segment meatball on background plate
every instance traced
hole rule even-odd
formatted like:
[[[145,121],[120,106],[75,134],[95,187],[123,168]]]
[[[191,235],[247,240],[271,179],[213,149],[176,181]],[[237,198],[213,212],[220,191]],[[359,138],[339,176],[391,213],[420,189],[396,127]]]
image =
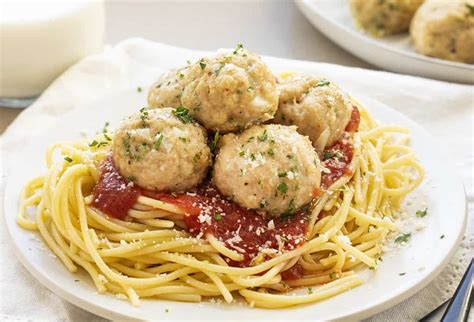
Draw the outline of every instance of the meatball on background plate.
[[[417,53],[408,32],[391,36],[376,38],[357,28],[351,13],[349,0],[300,0],[295,2],[300,10],[312,24],[330,39],[343,48],[363,60],[384,69],[395,72],[455,82],[474,84],[474,65],[460,62],[431,57]],[[464,14],[469,20],[473,18],[474,14],[465,3],[471,4],[472,0],[462,1]],[[460,0],[445,0],[449,2],[456,2]],[[384,2],[390,3],[395,0],[385,0]],[[373,0],[367,0],[368,4]]]

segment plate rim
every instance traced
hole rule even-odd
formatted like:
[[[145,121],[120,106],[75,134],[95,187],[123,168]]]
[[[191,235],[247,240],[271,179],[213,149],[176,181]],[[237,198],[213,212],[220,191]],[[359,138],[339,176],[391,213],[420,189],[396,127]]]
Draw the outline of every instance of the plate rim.
[[[347,316],[338,318],[339,319],[360,319],[371,316],[380,312],[391,308],[402,301],[408,298],[429,284],[445,267],[450,261],[459,247],[466,227],[467,219],[467,202],[465,188],[459,175],[456,171],[452,176],[456,183],[463,192],[461,199],[464,211],[461,224],[456,238],[447,252],[436,268],[422,278],[407,286],[406,290],[390,298],[375,305],[366,305],[359,309],[354,313],[349,312]],[[105,308],[100,305],[96,304],[91,300],[87,301],[65,289],[53,281],[47,275],[43,276],[43,272],[36,269],[36,264],[28,260],[22,251],[20,245],[14,242],[10,242],[15,250],[20,261],[35,278],[44,286],[63,299],[99,316],[113,319],[122,318],[139,320],[139,318],[114,311],[110,308]],[[6,168],[7,177],[5,183],[5,192],[2,197],[2,201],[4,217],[3,222],[6,228],[9,239],[14,241],[7,218],[7,202],[19,202],[10,197],[7,193],[11,184],[9,179],[11,168]],[[375,101],[380,105],[408,121],[418,128],[431,140],[435,140],[434,137],[419,124],[404,114],[384,103],[363,95],[359,95],[360,101]],[[11,165],[11,161],[18,157],[31,143],[21,149],[7,156],[6,161],[7,166]],[[74,112],[74,110],[63,115],[59,118],[49,127],[40,133],[38,137],[43,135],[69,114]],[[448,166],[453,164],[452,160],[449,155],[442,149],[443,158],[448,162]],[[104,100],[103,95],[87,104],[92,106],[97,101]],[[108,95],[117,95],[117,92],[106,94]],[[283,312],[288,309],[284,309],[277,312]],[[15,224],[16,220],[12,219]]]
[[[305,10],[309,10],[318,16],[318,18],[324,20],[353,35],[361,41],[367,42],[371,45],[396,54],[401,55],[420,61],[451,67],[464,71],[469,71],[474,72],[474,65],[458,62],[422,55],[415,52],[411,52],[392,47],[384,43],[376,41],[377,40],[361,32],[358,32],[355,28],[354,30],[340,23],[331,17],[328,17],[322,14],[316,7],[316,2],[321,0],[314,1],[308,0],[294,0],[300,10],[308,20],[313,21],[307,17]],[[318,26],[318,30],[322,32]]]

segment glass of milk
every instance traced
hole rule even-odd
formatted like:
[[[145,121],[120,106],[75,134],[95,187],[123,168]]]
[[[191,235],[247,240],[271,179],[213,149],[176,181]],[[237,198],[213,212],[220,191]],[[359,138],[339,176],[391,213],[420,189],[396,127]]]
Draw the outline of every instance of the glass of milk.
[[[98,52],[102,49],[104,32],[104,5],[103,0],[39,0],[35,1],[15,0],[0,0],[0,107],[26,107],[69,67],[87,55]]]

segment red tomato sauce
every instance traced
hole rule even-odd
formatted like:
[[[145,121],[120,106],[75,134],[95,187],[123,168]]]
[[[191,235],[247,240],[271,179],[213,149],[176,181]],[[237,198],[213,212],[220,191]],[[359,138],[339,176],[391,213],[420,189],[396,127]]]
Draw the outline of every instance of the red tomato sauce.
[[[257,260],[266,260],[279,253],[297,248],[306,241],[305,235],[309,217],[309,210],[305,209],[291,215],[274,218],[264,218],[255,211],[245,209],[233,202],[228,200],[219,193],[216,188],[208,184],[192,192],[176,194],[160,193],[145,191],[144,194],[168,203],[175,204],[186,211],[184,219],[187,229],[192,235],[201,237],[207,233],[210,233],[229,248],[243,255],[245,260],[238,262],[225,258],[229,265],[243,267],[251,265],[258,254],[265,254]]]
[[[299,264],[297,263],[290,268],[280,273],[283,280],[294,280],[302,278],[304,275],[304,268]]]
[[[358,130],[360,123],[360,113],[357,107],[353,105],[353,109],[351,113],[351,118],[348,123],[345,129],[345,131],[350,132],[355,132]]]
[[[357,107],[353,106],[351,118],[341,139],[325,149],[321,156],[323,171],[321,175],[321,188],[325,190],[331,186],[336,181],[343,176],[352,174],[350,166],[353,156],[353,144],[349,133],[357,131],[360,123],[360,114]]]
[[[92,206],[110,216],[118,219],[122,219],[127,216],[127,213],[137,201],[137,199],[141,192],[141,189],[135,186],[132,182],[121,176],[113,163],[111,154],[109,155],[104,163],[100,167],[100,177],[98,182],[92,190],[93,199]]]

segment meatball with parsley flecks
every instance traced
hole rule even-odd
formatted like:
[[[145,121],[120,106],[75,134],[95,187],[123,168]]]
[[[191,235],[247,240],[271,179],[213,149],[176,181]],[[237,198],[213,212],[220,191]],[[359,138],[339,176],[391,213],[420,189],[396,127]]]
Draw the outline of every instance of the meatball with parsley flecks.
[[[235,50],[221,52],[212,57],[205,57],[192,64],[165,74],[151,87],[148,97],[149,106],[154,107],[172,106],[173,107],[184,106],[189,109],[191,115],[208,130],[226,133],[244,129],[252,125],[262,123],[273,118],[278,104],[278,96],[275,79],[272,73],[259,56],[248,51],[239,45]]]
[[[121,175],[131,180],[140,187],[152,190],[163,191],[184,191],[194,187],[202,181],[206,175],[207,171],[211,164],[211,154],[207,142],[205,130],[190,117],[187,110],[183,108],[144,109],[145,108],[127,118],[116,131],[114,135],[112,150],[113,161]]]
[[[320,161],[308,138],[298,133],[295,127],[271,124],[254,126],[239,134],[227,134],[221,139],[219,152],[216,157],[213,176],[213,182],[220,192],[245,208],[259,210],[271,216],[279,216],[283,214],[292,214],[311,202],[320,184],[321,175],[320,170]]]
[[[372,35],[377,37],[406,32],[409,28],[411,19],[424,0],[350,0],[350,8],[357,25]]]
[[[349,96],[331,81],[311,75],[297,74],[292,74],[285,77],[281,78],[278,85],[280,93],[279,106],[274,121],[280,124],[297,126],[298,132],[309,137],[317,151],[322,152],[326,146],[330,146],[340,139],[346,127],[350,120],[353,107]]]
[[[417,52],[426,55],[449,60],[467,63],[474,64],[474,1],[446,0],[431,1],[426,1],[419,9],[412,20],[410,31],[412,41]]]

